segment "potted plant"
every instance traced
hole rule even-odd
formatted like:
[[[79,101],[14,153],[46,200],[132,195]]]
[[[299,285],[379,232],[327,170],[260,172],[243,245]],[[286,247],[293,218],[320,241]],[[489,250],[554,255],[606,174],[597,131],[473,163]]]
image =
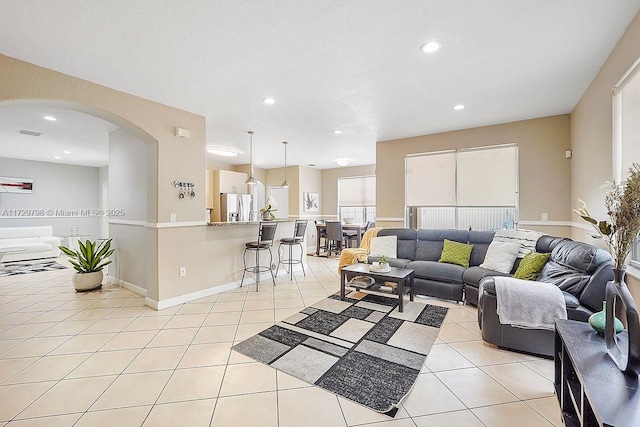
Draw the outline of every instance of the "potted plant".
[[[624,275],[626,267],[626,260],[640,231],[640,165],[634,163],[629,170],[628,178],[624,184],[611,183],[611,187],[605,198],[608,219],[598,221],[594,219],[588,210],[585,203],[581,201],[583,207],[573,211],[593,226],[598,234],[594,237],[603,239],[607,246],[614,262],[613,272],[614,280],[607,283],[605,291],[605,299],[603,303],[605,315],[604,335],[607,348],[610,356],[621,370],[636,375],[640,375],[640,316],[635,302],[624,281]],[[616,336],[616,332],[620,329],[617,324],[614,311],[620,309],[626,314],[628,334],[627,342],[621,346]]]
[[[271,220],[275,219],[275,215],[272,213],[278,210],[273,208],[272,207],[271,203],[265,207],[261,209],[260,210],[260,214],[262,215],[262,219],[265,220]]]
[[[98,289],[102,286],[103,273],[102,269],[113,261],[107,259],[114,253],[114,249],[110,249],[112,238],[98,243],[87,240],[84,244],[78,240],[78,250],[73,250],[63,246],[58,246],[62,251],[71,258],[69,261],[73,266],[76,271],[72,280],[75,288],[77,292],[85,292]]]
[[[379,261],[379,268],[382,270],[387,270],[390,268],[387,257],[384,255],[383,255],[379,258],[378,263]]]

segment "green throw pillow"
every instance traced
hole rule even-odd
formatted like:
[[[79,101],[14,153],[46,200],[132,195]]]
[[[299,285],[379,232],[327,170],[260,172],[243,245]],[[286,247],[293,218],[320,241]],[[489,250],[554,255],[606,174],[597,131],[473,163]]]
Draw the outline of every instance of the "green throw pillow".
[[[456,242],[445,239],[444,241],[443,250],[439,262],[455,264],[468,268],[473,245]]]
[[[523,258],[516,271],[514,274],[514,278],[528,280],[536,280],[541,271],[551,255],[550,253],[538,253],[534,251],[531,251]]]

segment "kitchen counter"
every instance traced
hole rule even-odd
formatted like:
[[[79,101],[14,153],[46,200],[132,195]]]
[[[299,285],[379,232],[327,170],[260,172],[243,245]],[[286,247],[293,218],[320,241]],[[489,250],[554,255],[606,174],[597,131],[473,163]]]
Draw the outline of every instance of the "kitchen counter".
[[[261,222],[257,221],[247,222],[234,221],[230,221],[232,222],[207,222],[208,227],[209,226],[227,226],[248,225],[257,225]],[[277,218],[279,219],[275,219],[271,222],[290,222],[294,221],[293,219]]]

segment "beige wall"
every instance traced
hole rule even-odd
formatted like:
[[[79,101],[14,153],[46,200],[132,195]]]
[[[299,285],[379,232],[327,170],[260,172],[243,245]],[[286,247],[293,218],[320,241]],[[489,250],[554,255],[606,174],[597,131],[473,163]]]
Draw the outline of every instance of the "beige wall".
[[[307,217],[318,217],[322,211],[322,207],[324,203],[324,197],[322,185],[322,171],[317,169],[305,166],[299,166],[299,177],[298,200],[297,199],[298,207],[298,215],[303,218]],[[319,193],[319,211],[316,213],[309,213],[304,211],[304,193],[308,192]]]
[[[570,148],[569,115],[555,116],[450,132],[396,140],[378,142],[376,151],[377,163],[377,218],[398,218],[398,221],[376,221],[382,226],[403,226],[400,218],[404,218],[405,188],[404,162],[406,154],[410,154],[512,143],[517,143],[519,152],[519,219],[526,221],[539,221],[543,212],[549,213],[549,221],[568,221],[570,217],[570,177],[571,165],[570,160],[565,158],[565,151]]]
[[[603,220],[606,214],[604,206],[604,197],[606,189],[601,188],[605,182],[612,180],[612,88],[640,55],[640,13],[633,20],[615,48],[576,106],[571,114],[571,147],[573,151],[571,178],[571,208],[578,207],[578,199],[585,200],[592,214]],[[573,239],[589,242],[593,241],[582,228],[573,227]],[[572,220],[577,223],[584,223],[577,215],[572,214]]]
[[[175,213],[179,222],[203,221],[205,202],[205,117],[150,101],[9,57],[0,54],[0,105],[8,105],[12,101],[19,103],[36,102],[40,105],[52,105],[84,112],[103,118],[131,132],[146,143],[154,145],[149,158],[149,170],[156,172],[149,179],[150,184],[147,190],[149,205],[147,221],[151,223],[144,233],[145,239],[144,249],[147,254],[147,266],[139,266],[147,275],[147,296],[157,301],[162,290],[170,294],[169,288],[173,285],[176,272],[158,271],[158,266],[167,264],[170,259],[172,264],[185,265],[188,261],[188,251],[177,250],[170,236],[186,229],[155,228],[155,222],[165,223],[169,222],[170,213]],[[178,191],[170,185],[173,180],[195,182],[196,198],[178,199]],[[173,136],[176,125],[190,130],[190,139],[184,139]],[[116,244],[126,245],[120,249],[125,250],[127,243],[123,241]],[[205,227],[198,227],[204,235]]]
[[[338,178],[350,177],[367,176],[376,175],[376,165],[366,165],[364,166],[342,167],[322,170],[322,192],[321,196],[322,200],[321,212],[323,216],[337,217],[338,213]]]

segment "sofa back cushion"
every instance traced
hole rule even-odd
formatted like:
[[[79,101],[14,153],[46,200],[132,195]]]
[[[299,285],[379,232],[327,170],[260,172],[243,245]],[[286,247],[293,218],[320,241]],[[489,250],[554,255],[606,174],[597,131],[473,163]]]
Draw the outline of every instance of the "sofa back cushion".
[[[549,260],[543,268],[537,280],[556,284],[563,290],[579,297],[591,279],[591,277],[601,265],[611,261],[610,255],[604,250],[588,244],[577,242],[567,239],[563,239],[556,244],[551,253]],[[604,296],[604,287],[601,294]]]
[[[376,237],[371,239],[370,251],[369,255],[373,257],[380,257],[384,256],[389,259],[397,258],[397,236],[393,235],[388,236],[384,236]]]
[[[570,241],[570,239],[548,235],[544,235],[539,238],[536,244],[535,252],[542,253],[549,253],[553,251],[553,250],[560,242],[565,240]]]
[[[471,254],[470,262],[470,266],[478,266],[484,262],[488,248],[493,240],[495,232],[493,231],[480,231],[470,230],[468,233],[468,243],[473,244],[473,250]]]
[[[53,236],[53,230],[52,226],[35,226],[31,227],[0,227],[0,239],[16,239],[34,237],[49,236]]]
[[[427,229],[417,230],[417,243],[415,256],[414,260],[436,261],[437,263],[441,256],[445,239],[461,243],[468,243],[469,239],[469,231],[465,230],[458,230],[448,229],[444,230],[440,229],[433,230]]]
[[[416,252],[416,230],[407,228],[387,228],[379,230],[377,237],[392,236],[392,235],[397,236],[397,258],[400,258],[414,260]]]

